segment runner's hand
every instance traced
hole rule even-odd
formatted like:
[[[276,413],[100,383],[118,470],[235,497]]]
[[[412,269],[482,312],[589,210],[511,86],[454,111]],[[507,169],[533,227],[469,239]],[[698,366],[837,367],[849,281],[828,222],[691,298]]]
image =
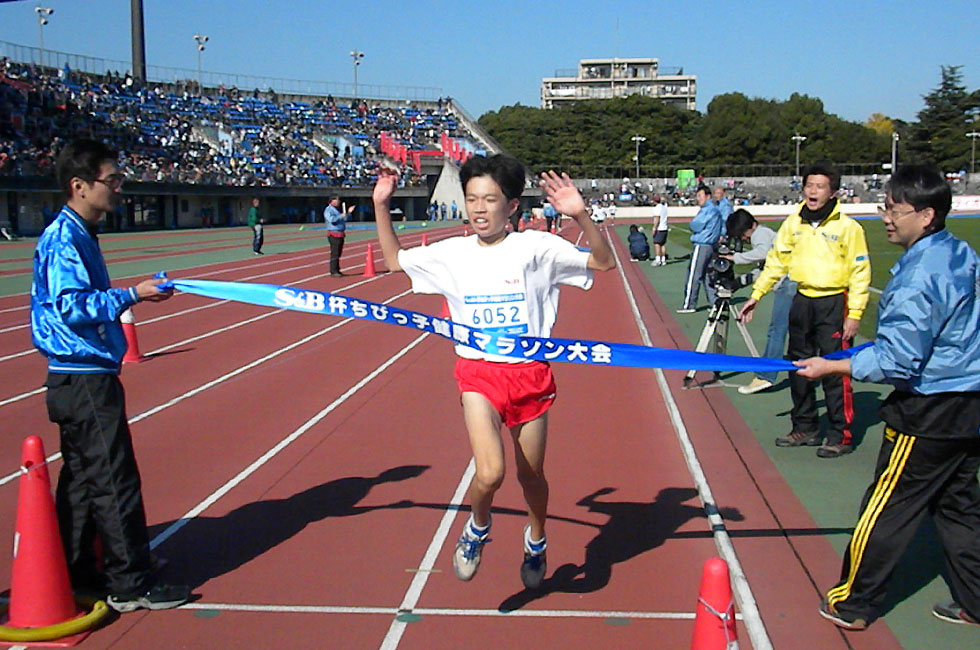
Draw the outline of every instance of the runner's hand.
[[[397,186],[398,178],[398,174],[392,170],[386,168],[382,168],[379,173],[378,178],[373,193],[373,200],[375,203],[388,204]]]
[[[541,173],[540,187],[546,192],[548,200],[558,213],[570,216],[577,221],[588,217],[583,198],[566,172],[560,175],[552,171]]]

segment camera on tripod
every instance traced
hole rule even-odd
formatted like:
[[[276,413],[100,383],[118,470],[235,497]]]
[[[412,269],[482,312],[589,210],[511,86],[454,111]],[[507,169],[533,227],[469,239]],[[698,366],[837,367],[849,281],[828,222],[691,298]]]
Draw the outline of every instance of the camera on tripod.
[[[748,285],[752,282],[751,274],[736,276],[734,270],[734,262],[721,256],[742,252],[743,248],[743,242],[740,238],[730,237],[713,244],[713,254],[708,266],[707,277],[709,283],[716,291],[723,290],[731,292]]]

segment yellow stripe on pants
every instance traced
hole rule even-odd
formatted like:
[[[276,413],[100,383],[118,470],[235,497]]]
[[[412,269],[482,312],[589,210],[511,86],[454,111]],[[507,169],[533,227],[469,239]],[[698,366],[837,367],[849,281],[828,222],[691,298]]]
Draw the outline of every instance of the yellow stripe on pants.
[[[848,550],[850,562],[847,580],[827,593],[827,600],[830,605],[847,600],[863,556],[868,540],[882,511],[887,504],[901,476],[915,441],[914,437],[899,433],[887,428],[886,435],[891,434],[896,436],[896,441],[887,465],[878,480],[873,493],[855,528]]]

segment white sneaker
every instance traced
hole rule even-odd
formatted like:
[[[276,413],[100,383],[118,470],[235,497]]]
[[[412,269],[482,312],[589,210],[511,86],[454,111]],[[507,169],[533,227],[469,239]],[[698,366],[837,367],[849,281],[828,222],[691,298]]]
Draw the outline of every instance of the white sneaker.
[[[765,390],[773,386],[773,383],[767,380],[757,377],[755,377],[749,384],[739,387],[738,390],[739,394],[750,395]]]
[[[480,564],[483,546],[490,541],[488,531],[481,536],[477,536],[472,531],[468,520],[457,543],[453,556],[453,564],[456,575],[461,581],[470,581],[475,576]]]

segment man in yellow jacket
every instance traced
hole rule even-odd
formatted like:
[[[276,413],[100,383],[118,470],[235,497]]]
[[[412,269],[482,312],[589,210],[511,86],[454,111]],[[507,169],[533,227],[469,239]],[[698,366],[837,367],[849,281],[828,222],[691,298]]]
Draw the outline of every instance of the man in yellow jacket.
[[[840,186],[840,174],[830,163],[822,162],[808,166],[803,173],[804,202],[784,221],[768,254],[765,266],[739,316],[743,322],[750,322],[758,302],[785,273],[799,285],[789,315],[787,358],[792,361],[825,355],[838,350],[854,337],[867,302],[871,275],[866,239],[863,229],[856,221],[842,214],[835,195]],[[837,376],[823,378],[822,382],[830,427],[822,446],[814,383],[790,372],[792,430],[774,441],[778,447],[820,446],[816,454],[822,458],[835,458],[853,451],[850,428],[853,418],[853,402],[849,378]]]

